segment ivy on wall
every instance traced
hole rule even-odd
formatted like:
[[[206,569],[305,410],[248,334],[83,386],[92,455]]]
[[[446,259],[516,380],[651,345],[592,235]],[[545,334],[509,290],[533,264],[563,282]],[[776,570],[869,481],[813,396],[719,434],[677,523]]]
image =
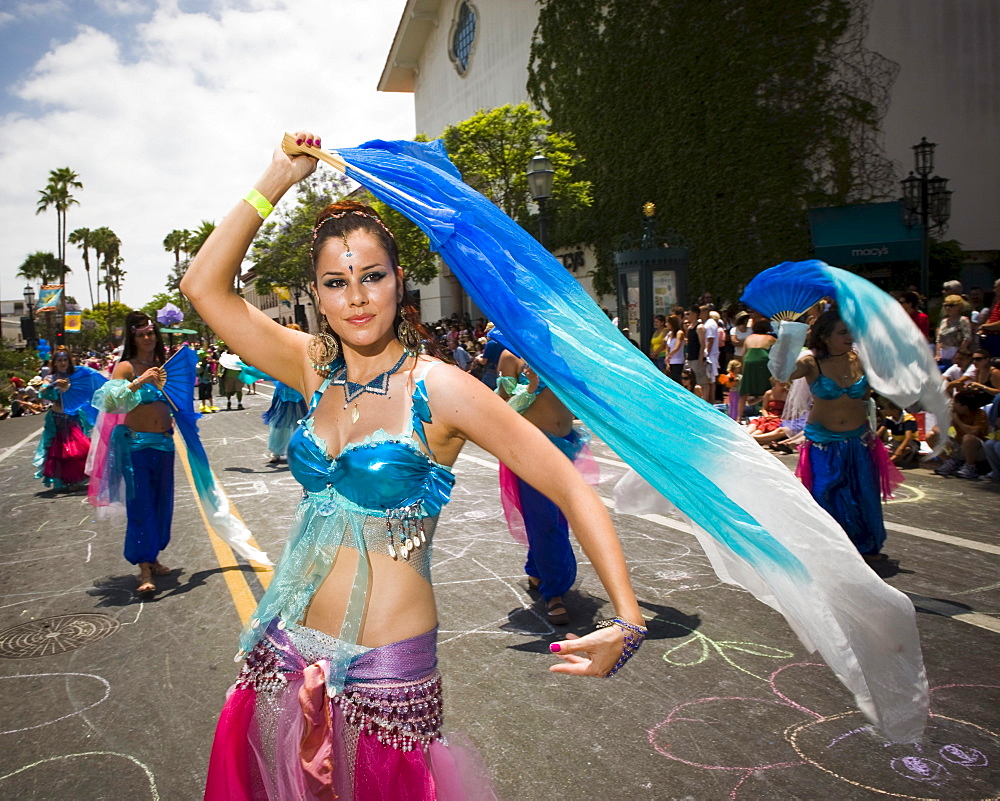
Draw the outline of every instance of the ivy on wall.
[[[597,291],[614,292],[613,254],[623,236],[639,232],[641,204],[652,200],[663,223],[681,233],[691,246],[692,272],[687,283],[694,295],[708,289],[723,297],[735,297],[742,285],[759,271],[782,261],[810,257],[807,208],[884,199],[895,187],[891,164],[882,153],[879,127],[897,67],[864,47],[868,0],[603,0],[543,0],[532,44],[528,89],[534,103],[549,115],[554,130],[570,132],[580,153],[579,178],[591,182],[593,205],[576,210],[576,227],[586,230],[598,253]]]

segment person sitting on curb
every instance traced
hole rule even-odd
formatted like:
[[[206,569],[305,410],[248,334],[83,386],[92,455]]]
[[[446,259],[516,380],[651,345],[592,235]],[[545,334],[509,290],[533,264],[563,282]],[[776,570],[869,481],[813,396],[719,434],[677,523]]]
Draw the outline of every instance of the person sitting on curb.
[[[934,472],[940,476],[956,475],[960,478],[978,481],[979,475],[977,463],[985,458],[983,443],[987,438],[989,431],[988,418],[983,408],[989,397],[972,391],[964,390],[954,395],[952,411],[952,425],[955,431],[955,442],[954,455]]]
[[[887,399],[882,399],[880,404],[882,411],[880,423],[877,434],[886,444],[889,451],[892,462],[898,466],[904,465],[911,466],[915,464],[920,452],[920,444],[918,436],[918,424],[914,415],[900,408]]]

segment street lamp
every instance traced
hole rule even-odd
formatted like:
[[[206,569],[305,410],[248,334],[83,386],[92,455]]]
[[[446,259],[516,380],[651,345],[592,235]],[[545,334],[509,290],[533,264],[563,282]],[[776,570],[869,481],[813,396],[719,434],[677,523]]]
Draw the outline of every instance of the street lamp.
[[[546,202],[551,196],[554,174],[554,170],[550,161],[543,153],[537,153],[530,161],[527,168],[527,177],[532,197],[538,205],[539,213],[539,243],[546,248],[546,215],[545,208]]]
[[[948,180],[937,176],[929,177],[934,168],[934,152],[936,145],[922,137],[921,142],[913,147],[914,152],[915,172],[911,171],[908,177],[902,180],[904,219],[905,224],[909,227],[919,224],[921,228],[921,252],[920,283],[921,293],[925,298],[929,293],[929,246],[930,228],[944,230],[950,217],[950,199],[952,192],[947,189]]]
[[[26,339],[29,352],[34,351],[37,344],[34,333],[34,306],[36,297],[35,292],[31,284],[27,284],[22,295],[27,309],[28,331],[31,335]]]

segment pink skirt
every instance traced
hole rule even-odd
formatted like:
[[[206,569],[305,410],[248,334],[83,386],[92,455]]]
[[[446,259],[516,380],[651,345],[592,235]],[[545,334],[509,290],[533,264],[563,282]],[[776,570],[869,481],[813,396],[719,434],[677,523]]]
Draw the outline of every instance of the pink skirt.
[[[339,799],[343,801],[497,801],[476,748],[441,734],[442,709],[441,680],[436,667],[436,630],[414,638],[368,650],[351,660],[343,690],[330,697],[326,679],[331,661],[340,650],[336,639],[300,625],[279,630],[273,620],[266,633],[249,654],[237,682],[230,690],[218,724],[211,755],[205,795],[206,801],[298,801],[302,799]]]
[[[41,473],[47,482],[59,482],[63,485],[81,484],[89,480],[85,470],[85,466],[90,445],[90,441],[74,416],[52,412],[56,417],[56,433],[47,451]]]

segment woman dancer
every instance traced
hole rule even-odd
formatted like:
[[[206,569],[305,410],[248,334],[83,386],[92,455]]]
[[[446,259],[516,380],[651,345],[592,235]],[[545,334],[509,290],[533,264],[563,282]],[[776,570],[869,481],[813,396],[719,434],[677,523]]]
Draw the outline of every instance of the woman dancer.
[[[168,575],[171,569],[159,562],[159,553],[169,544],[173,510],[174,466],[174,448],[172,423],[169,404],[161,391],[166,375],[161,366],[165,360],[165,348],[157,327],[146,314],[133,310],[125,319],[126,336],[122,357],[114,369],[111,380],[95,393],[93,405],[106,412],[125,414],[124,421],[112,430],[109,451],[120,465],[126,459],[132,468],[123,471],[126,482],[130,482],[126,501],[127,519],[124,550],[125,559],[140,568],[139,593],[152,593],[156,591],[154,576]]]
[[[873,564],[886,558],[881,552],[886,536],[880,499],[890,497],[893,488],[904,479],[892,463],[883,443],[875,437],[870,424],[869,398],[871,391],[860,360],[853,349],[853,337],[835,309],[821,314],[811,328],[809,345],[812,352],[800,357],[788,380],[807,378],[813,397],[813,405],[805,430],[806,441],[801,451],[797,474],[820,505],[836,519],[866,561]]]
[[[529,546],[525,566],[529,590],[539,594],[547,604],[547,621],[555,625],[567,625],[571,619],[562,598],[576,580],[577,566],[575,556],[569,537],[568,523],[557,505],[501,463],[499,467],[499,477],[503,506],[510,530],[516,540]],[[524,361],[506,349],[499,359],[498,394],[509,406],[542,431],[557,448],[574,463],[582,456],[591,436],[583,428],[573,426],[574,416]],[[588,483],[597,484],[592,457],[581,462],[587,469]]]
[[[40,392],[40,397],[51,402],[46,418],[41,439],[35,455],[34,463],[38,470],[35,477],[42,479],[46,487],[74,490],[88,481],[85,466],[90,443],[89,434],[92,427],[83,410],[70,414],[63,409],[62,396],[70,387],[70,377],[77,368],[71,355],[66,350],[58,350],[52,359],[52,368],[48,382]]]
[[[365,799],[435,799],[440,787],[460,780],[440,736],[441,697],[435,645],[437,616],[429,574],[428,542],[455,480],[450,469],[467,439],[479,444],[558,502],[607,590],[618,617],[593,633],[550,646],[563,660],[552,671],[601,677],[615,671],[636,649],[646,633],[618,541],[603,503],[546,437],[471,376],[455,369],[436,369],[441,361],[414,353],[420,346],[420,324],[406,292],[394,239],[373,209],[349,201],[322,211],[313,232],[312,268],[323,332],[315,337],[279,326],[233,292],[234,277],[265,216],[289,188],[312,172],[317,162],[309,156],[287,157],[279,146],[259,182],[211,234],[184,277],[181,287],[210,325],[250,362],[311,398],[309,416],[291,438],[288,464],[306,491],[276,574],[241,639],[247,663],[222,713],[209,770],[206,798],[250,798],[259,786],[269,799],[365,792]],[[314,142],[312,134],[298,133],[298,140]]]

